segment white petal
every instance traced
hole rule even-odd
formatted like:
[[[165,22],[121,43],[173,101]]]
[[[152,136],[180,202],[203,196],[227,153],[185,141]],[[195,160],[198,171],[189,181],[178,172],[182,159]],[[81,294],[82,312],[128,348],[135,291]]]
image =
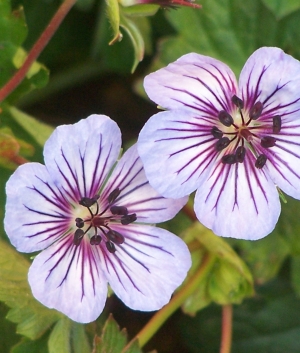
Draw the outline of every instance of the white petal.
[[[143,162],[147,178],[152,186],[161,194],[166,197],[178,198],[189,194],[199,187],[204,180],[212,165],[211,161],[215,159],[216,155],[215,144],[217,140],[212,136],[211,131],[212,125],[203,119],[183,110],[171,111],[161,112],[151,117],[140,132],[138,143],[138,151]]]
[[[279,136],[273,135],[276,139],[276,145],[270,148],[266,153],[270,161],[267,166],[270,176],[276,185],[287,194],[295,198],[300,199],[300,121],[299,125],[290,123],[289,125],[285,124],[278,135]]]
[[[11,242],[19,251],[26,252],[31,252],[43,249],[50,245],[69,229],[71,218],[71,212],[70,205],[61,192],[53,182],[45,166],[37,163],[29,163],[19,167],[9,179],[6,186],[7,199],[4,223],[7,234]]]
[[[100,258],[96,248],[90,246],[88,241],[83,240],[78,248],[74,245],[72,237],[66,237],[39,254],[34,260],[30,268],[28,278],[34,297],[44,305],[62,312],[73,320],[82,323],[87,323],[96,320],[102,311],[104,307],[107,295],[107,282],[100,267]]]
[[[251,108],[255,102],[260,101],[264,105],[263,114],[265,116],[269,114],[287,116],[291,115],[298,119],[300,106],[300,95],[299,91],[300,79],[300,62],[291,56],[286,54],[280,48],[268,48],[264,47],[257,50],[250,56],[242,70],[239,81],[239,86],[242,92],[241,97],[246,104],[245,108]]]
[[[230,111],[231,102],[231,98],[236,92],[237,88],[236,79],[233,73],[227,65],[215,59],[201,55],[193,53],[182,56],[176,61],[161,69],[147,76],[144,81],[144,86],[147,93],[152,100],[161,106],[171,110],[184,107],[188,109],[196,110],[210,114],[216,114],[221,110]]]
[[[259,239],[269,234],[274,228],[278,220],[280,212],[280,205],[278,193],[276,188],[265,169],[258,169],[253,166],[255,162],[253,156],[248,153],[243,163],[239,163],[234,165],[225,165],[221,163],[217,166],[215,171],[211,174],[206,182],[201,185],[196,194],[195,199],[195,210],[198,220],[212,230],[215,234],[226,237],[231,237],[240,239],[253,240]]]
[[[118,206],[125,206],[128,210],[129,214],[136,213],[138,222],[153,223],[162,222],[173,218],[184,205],[187,201],[187,197],[181,198],[176,200],[172,199],[167,199],[159,195],[150,185],[146,177],[141,160],[138,155],[136,145],[134,145],[124,154],[111,175],[107,184],[100,197],[106,199],[110,193],[119,187],[121,193],[114,204]]]
[[[129,307],[135,310],[150,311],[160,309],[163,305],[167,304],[174,290],[183,282],[190,267],[191,263],[190,255],[186,245],[182,240],[166,230],[154,227],[137,225],[129,225],[116,230],[123,234],[125,238],[125,242],[121,246],[117,246],[117,251],[113,254],[107,256],[106,262],[103,266],[103,270],[112,288],[118,297]]]
[[[82,197],[91,197],[95,196],[116,160],[120,151],[121,143],[121,136],[120,131],[116,123],[109,118],[103,115],[92,115],[86,119],[84,119],[73,125],[66,125],[60,126],[55,130],[46,143],[44,151],[45,163],[53,178],[66,190],[70,192],[75,202]]]

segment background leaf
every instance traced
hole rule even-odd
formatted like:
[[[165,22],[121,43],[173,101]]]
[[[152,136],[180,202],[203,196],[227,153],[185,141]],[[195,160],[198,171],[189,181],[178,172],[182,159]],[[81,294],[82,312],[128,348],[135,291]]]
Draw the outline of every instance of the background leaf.
[[[12,309],[7,313],[7,318],[11,321],[17,324],[17,333],[25,336],[31,339],[35,339],[41,336],[54,322],[58,320],[61,316],[57,311],[48,309],[34,299],[31,293],[27,279],[29,263],[25,258],[4,242],[0,240],[0,300]]]

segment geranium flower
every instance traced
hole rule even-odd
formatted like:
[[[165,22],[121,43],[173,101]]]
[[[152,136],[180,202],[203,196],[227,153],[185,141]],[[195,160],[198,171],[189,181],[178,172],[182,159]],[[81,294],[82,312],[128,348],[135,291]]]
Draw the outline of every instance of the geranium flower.
[[[57,128],[45,144],[44,152],[45,166],[38,163],[28,163],[19,167],[11,177],[6,185],[7,199],[5,221],[5,229],[12,244],[21,252],[43,251],[36,256],[30,268],[28,278],[34,296],[47,307],[59,310],[75,321],[85,323],[95,320],[103,310],[107,295],[107,281],[119,298],[132,309],[150,311],[158,309],[168,302],[173,291],[182,283],[191,264],[188,250],[184,242],[178,237],[166,230],[145,224],[164,221],[173,217],[186,202],[186,197],[178,200],[164,199],[147,182],[141,162],[137,154],[136,146],[131,147],[123,156],[111,172],[120,152],[121,142],[120,130],[115,122],[103,115],[93,115],[73,125],[65,125]]]
[[[144,82],[145,89],[150,98],[161,106],[170,110],[155,115],[146,123],[140,134],[138,142],[138,150],[145,167],[145,171],[151,185],[161,194],[166,197],[178,198],[197,190],[194,203],[195,212],[200,222],[221,236],[255,240],[264,237],[273,230],[280,213],[279,188],[287,194],[300,199],[300,63],[277,48],[261,48],[251,55],[241,72],[238,84],[230,67],[215,59],[193,53],[183,56],[173,63],[147,76]]]

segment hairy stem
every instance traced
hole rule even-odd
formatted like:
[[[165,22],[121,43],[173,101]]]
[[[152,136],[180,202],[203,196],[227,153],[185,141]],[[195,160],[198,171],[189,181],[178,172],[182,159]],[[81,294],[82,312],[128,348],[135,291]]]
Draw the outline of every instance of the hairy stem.
[[[144,327],[128,344],[123,350],[122,352],[126,353],[126,351],[135,340],[139,340],[139,346],[143,347],[165,322],[184,302],[197,288],[201,282],[203,280],[214,263],[215,256],[206,252],[201,265],[199,268],[174,296],[169,303],[156,313]]]
[[[34,62],[48,43],[67,14],[72,7],[76,2],[76,0],[65,0],[61,5],[48,25],[28,54],[28,55],[22,66],[15,74],[0,90],[0,103],[19,85]]]
[[[231,304],[227,304],[222,307],[222,331],[221,340],[220,353],[230,353],[231,349],[232,333],[232,319],[233,313],[232,306]]]

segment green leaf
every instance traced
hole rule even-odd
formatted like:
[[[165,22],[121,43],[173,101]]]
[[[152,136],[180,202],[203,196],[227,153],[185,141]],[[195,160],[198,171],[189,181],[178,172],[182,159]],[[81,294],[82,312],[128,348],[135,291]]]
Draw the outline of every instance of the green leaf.
[[[189,279],[201,264],[204,254],[208,252],[216,257],[213,265],[207,275],[199,286],[199,289],[195,291],[185,303],[183,307],[184,311],[190,314],[194,314],[212,301],[222,305],[233,303],[241,303],[245,297],[253,295],[253,282],[251,274],[244,262],[234,251],[225,240],[215,235],[209,230],[196,221],[193,225],[184,232],[184,238],[188,245],[194,244],[192,250],[192,259],[193,263],[192,268],[189,273]],[[199,245],[195,245],[195,239]]]
[[[12,70],[15,68],[12,62],[12,59],[16,52],[19,47],[25,39],[27,35],[27,28],[25,23],[23,9],[19,8],[12,12],[9,0],[0,0],[0,49],[0,66],[1,70],[0,81],[0,86],[2,87],[6,81],[10,78]]]
[[[23,129],[29,133],[32,137],[39,145],[44,146],[45,141],[47,140],[53,131],[53,127],[45,123],[41,122],[33,117],[21,111],[15,107],[10,107],[8,108],[9,112],[13,118]]]
[[[134,61],[131,72],[134,72],[139,62],[143,59],[144,55],[145,47],[143,37],[139,28],[139,27],[138,23],[143,24],[143,18],[142,20],[138,18],[130,18],[126,16],[121,12],[121,17],[120,26],[125,30],[129,37],[132,43],[134,50]]]
[[[107,8],[107,14],[111,27],[113,31],[113,38],[110,42],[109,44],[111,45],[117,42],[118,41],[122,40],[122,35],[119,29],[120,25],[120,14],[119,5],[117,0],[106,0]]]
[[[300,300],[296,298],[286,280],[279,279],[257,288],[257,295],[253,298],[245,300],[242,305],[234,306],[233,318],[232,353],[281,353],[285,352],[294,353],[299,353],[300,318],[299,314],[300,308]],[[181,319],[180,323],[181,331],[181,335],[187,348],[190,353],[199,353],[199,347],[201,347],[201,353],[206,353],[219,352],[221,329],[221,309],[215,305],[211,305],[198,313],[194,318],[186,316]]]
[[[42,337],[37,340],[31,341],[33,340],[24,339],[16,345],[11,349],[10,353],[49,353],[48,350],[47,345],[48,339],[48,335],[43,335]]]
[[[85,331],[85,326],[82,324],[78,324],[80,323],[73,322],[72,325],[72,330],[71,335],[73,351],[75,353],[89,353],[91,352],[91,348]]]
[[[66,317],[62,317],[56,324],[52,330],[51,334],[50,335],[48,343],[48,347],[49,353],[71,353],[71,348],[70,344],[71,336],[71,332],[72,322]]]
[[[278,19],[282,18],[293,12],[300,9],[300,4],[299,0],[262,0],[262,1],[274,14]]]
[[[7,318],[11,321],[18,324],[16,332],[31,339],[35,339],[40,336],[56,321],[62,316],[54,310],[48,309],[34,299],[27,281],[27,276],[30,263],[5,242],[0,241],[0,300],[12,309],[8,313]]]
[[[112,315],[110,315],[105,324],[102,333],[101,337],[96,338],[95,342],[96,344],[96,353],[120,353],[125,347],[127,343],[127,334],[125,329],[120,330],[118,325],[114,319]],[[124,353],[142,353],[138,346],[138,342],[134,342]]]
[[[27,35],[27,28],[22,7],[13,11],[11,11],[10,1],[6,0],[0,0],[0,49],[0,69],[1,73],[0,78],[0,87],[3,87],[7,83],[14,73],[23,63],[26,57],[26,52],[20,47]],[[22,82],[9,96],[7,100],[11,102],[17,100],[22,95],[36,88],[43,87],[48,81],[49,72],[44,66],[36,62],[35,61],[30,69],[28,74]]]

